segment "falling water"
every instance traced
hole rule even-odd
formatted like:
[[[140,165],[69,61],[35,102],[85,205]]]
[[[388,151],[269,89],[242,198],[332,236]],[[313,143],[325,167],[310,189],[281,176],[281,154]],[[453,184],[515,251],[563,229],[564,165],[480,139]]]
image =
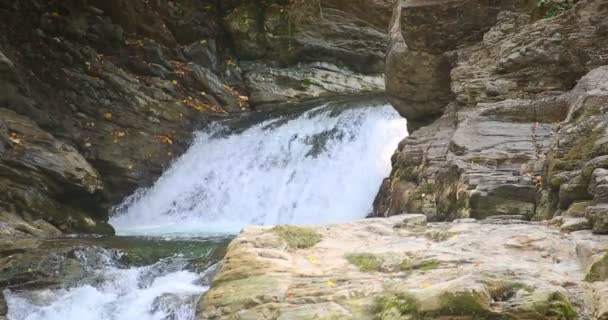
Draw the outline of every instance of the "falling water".
[[[390,172],[390,158],[399,140],[406,136],[406,122],[389,105],[379,105],[337,110],[324,106],[308,111],[293,119],[274,119],[257,124],[238,134],[217,137],[220,126],[209,132],[200,132],[191,148],[158,181],[152,188],[138,193],[125,202],[111,221],[119,234],[197,233],[216,232],[235,233],[245,225],[310,224],[344,221],[363,218],[370,212],[373,199],[382,180]]]
[[[406,122],[388,105],[352,106],[348,108],[325,105],[297,115],[264,121],[237,132],[220,125],[198,134],[192,146],[151,188],[139,191],[117,207],[111,222],[120,235],[155,235],[164,241],[168,238],[206,237],[215,234],[235,233],[245,225],[306,224],[343,221],[363,218],[370,212],[373,199],[382,180],[390,172],[390,157],[399,142],[406,134]],[[5,291],[9,311],[8,320],[193,320],[197,298],[208,289],[204,274],[213,270],[197,271],[188,270],[179,254],[147,266],[131,266],[118,264],[115,257],[105,259],[103,265],[93,268],[91,276],[74,285],[67,285],[60,288],[30,291]]]

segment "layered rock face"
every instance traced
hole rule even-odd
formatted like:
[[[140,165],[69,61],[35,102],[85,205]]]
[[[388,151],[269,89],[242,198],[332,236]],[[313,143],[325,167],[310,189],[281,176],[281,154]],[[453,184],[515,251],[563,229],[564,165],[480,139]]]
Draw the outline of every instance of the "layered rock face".
[[[516,215],[529,219],[549,219],[563,214],[558,223],[576,224],[573,229],[591,227],[598,233],[605,233],[606,200],[604,194],[608,133],[608,93],[606,89],[608,42],[607,24],[604,17],[608,11],[606,1],[546,2],[540,9],[535,2],[513,1],[488,2],[484,1],[401,1],[395,9],[387,62],[387,90],[394,106],[408,120],[412,134],[401,142],[393,158],[393,170],[389,179],[385,181],[375,202],[375,216],[388,216],[405,212],[423,213],[433,220],[447,220],[462,217],[484,218],[491,215]],[[585,216],[591,224],[586,226]]]
[[[297,103],[307,99],[357,93],[380,92],[384,90],[382,75],[386,35],[385,26],[391,15],[389,1],[365,0],[354,3],[339,1],[142,1],[50,1],[26,0],[0,3],[0,172],[0,234],[56,234],[57,229],[66,232],[112,233],[107,223],[109,209],[139,187],[151,184],[168,164],[188,147],[193,131],[214,120],[274,103]]]
[[[229,246],[223,266],[212,287],[199,303],[198,319],[494,319],[602,319],[606,318],[605,280],[607,240],[588,231],[581,231],[568,235],[540,224],[494,219],[481,223],[470,219],[446,223],[427,224],[425,215],[404,215],[380,219],[370,219],[348,223],[309,227],[247,227]]]

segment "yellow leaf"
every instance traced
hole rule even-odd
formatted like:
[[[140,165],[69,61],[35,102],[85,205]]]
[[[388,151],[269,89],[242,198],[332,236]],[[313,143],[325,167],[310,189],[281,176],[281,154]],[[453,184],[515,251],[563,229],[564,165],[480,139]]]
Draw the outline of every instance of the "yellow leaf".
[[[316,258],[317,257],[311,256],[308,257],[309,262],[313,264],[317,264],[318,262]]]
[[[330,280],[328,280],[327,283],[328,286],[331,287],[335,287],[336,285],[336,283],[334,281]]]
[[[107,121],[111,120],[113,115],[111,114],[113,113],[107,112],[103,114],[104,119],[109,120]]]

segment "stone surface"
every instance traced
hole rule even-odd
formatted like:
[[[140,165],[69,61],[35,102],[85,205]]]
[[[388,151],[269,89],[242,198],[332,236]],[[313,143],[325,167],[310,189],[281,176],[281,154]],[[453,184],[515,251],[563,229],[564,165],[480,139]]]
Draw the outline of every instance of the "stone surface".
[[[285,68],[274,68],[258,64],[244,66],[245,80],[250,91],[250,103],[258,108],[268,104],[285,103],[308,99],[340,95],[375,93],[384,93],[384,78],[380,75],[363,75],[341,68],[329,63],[311,63]]]
[[[405,212],[426,214],[431,220],[447,220],[466,217],[482,218],[494,215],[520,215],[536,220],[549,219],[565,211],[571,216],[584,217],[585,207],[605,203],[606,137],[608,97],[606,88],[607,66],[607,41],[602,20],[608,9],[601,0],[562,4],[549,2],[539,7],[528,1],[487,2],[483,1],[401,1],[395,8],[390,34],[391,40],[387,55],[386,88],[394,108],[407,118],[411,135],[401,142],[394,156],[391,176],[384,181],[374,203],[374,216],[388,216]]]
[[[198,319],[300,319],[308,317],[320,319],[403,319],[418,318],[497,319],[507,315],[519,319],[575,319],[574,312],[582,319],[593,319],[594,308],[601,304],[593,295],[592,286],[583,281],[585,272],[596,256],[608,249],[608,241],[584,231],[566,235],[543,225],[530,223],[478,223],[474,221],[425,224],[423,215],[402,215],[383,219],[370,219],[340,224],[309,227],[321,235],[321,241],[309,249],[290,249],[269,227],[248,227],[229,246],[224,265],[214,280],[212,288],[199,302]],[[362,254],[375,261],[376,269],[363,269],[347,259],[349,254]]]
[[[19,223],[30,224],[30,231],[37,233],[32,222],[42,218],[63,231],[82,232],[89,230],[81,221],[105,222],[111,206],[119,203],[138,188],[151,185],[167,166],[190,145],[193,132],[216,120],[251,110],[254,106],[277,102],[287,105],[322,96],[328,98],[337,95],[383,91],[382,76],[387,25],[391,14],[391,1],[386,0],[266,2],[198,0],[171,1],[117,0],[55,1],[25,0],[0,3],[0,108],[14,111],[24,125],[35,124],[53,147],[44,151],[45,161],[70,156],[67,166],[78,159],[77,168],[85,168],[73,177],[55,176],[57,167],[37,174],[45,178],[34,177],[31,188],[20,189],[33,169],[16,149],[11,139],[22,139],[7,128],[4,113],[0,119],[0,169],[0,178],[0,212],[18,216]],[[92,182],[99,185],[94,197],[80,192],[85,189],[76,181],[94,170]],[[247,64],[242,59],[254,59],[247,63],[258,66],[245,77],[241,65]],[[20,233],[5,223],[2,232]],[[66,216],[49,219],[62,210]],[[30,157],[40,155],[33,151],[22,154]],[[67,168],[66,175],[74,173],[74,168]],[[45,169],[45,164],[37,166],[38,171]],[[110,228],[95,231],[110,233]],[[49,205],[49,212],[40,208]]]

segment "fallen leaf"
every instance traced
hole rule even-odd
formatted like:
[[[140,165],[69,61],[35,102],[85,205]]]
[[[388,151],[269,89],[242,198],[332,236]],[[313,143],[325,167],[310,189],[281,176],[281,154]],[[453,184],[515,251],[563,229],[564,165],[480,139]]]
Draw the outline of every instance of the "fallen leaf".
[[[17,137],[16,133],[11,133],[10,138],[9,136],[9,140],[13,143],[17,145],[22,145],[22,140],[18,138]]]
[[[170,137],[166,136],[158,136],[159,140],[163,143],[164,143],[172,145],[173,143],[173,142]]]

